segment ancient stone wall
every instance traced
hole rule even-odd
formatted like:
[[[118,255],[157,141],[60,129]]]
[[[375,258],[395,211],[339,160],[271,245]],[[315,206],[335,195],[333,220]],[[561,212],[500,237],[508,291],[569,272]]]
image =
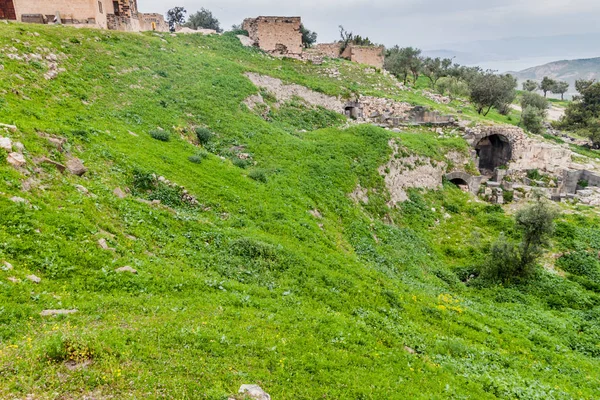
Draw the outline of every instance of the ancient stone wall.
[[[169,27],[165,20],[163,15],[158,13],[140,13],[140,23],[142,31],[150,31],[167,32],[169,31]]]
[[[246,19],[243,23],[243,29],[248,31],[250,38],[255,41],[258,47],[265,51],[275,54],[285,55],[288,54],[297,55],[302,54],[302,35],[300,31],[301,17],[259,17],[254,19]]]
[[[370,65],[371,66],[380,69],[382,69],[384,65],[384,46],[359,46],[350,44],[347,47],[342,54],[341,57],[360,64]]]
[[[60,23],[68,25],[75,25],[81,27],[96,27],[100,28],[127,31],[138,31],[142,29],[138,16],[137,0],[119,0],[115,1],[107,0],[54,0],[50,1],[28,0],[0,0],[0,2],[13,1],[15,10],[15,17],[18,21],[34,23],[54,23],[57,13],[60,18]],[[115,10],[115,5],[119,6]]]
[[[340,57],[341,51],[341,43],[326,43],[322,44],[319,44],[315,46],[315,48],[322,56],[332,58],[336,58]]]
[[[59,0],[49,1],[27,0],[13,0],[16,13],[16,20],[24,22],[33,22],[52,23],[58,11],[60,15],[61,23],[86,26],[97,26],[102,28],[106,28],[106,13],[110,2],[110,9],[112,9],[112,2],[105,0]],[[102,13],[99,11],[102,7]]]

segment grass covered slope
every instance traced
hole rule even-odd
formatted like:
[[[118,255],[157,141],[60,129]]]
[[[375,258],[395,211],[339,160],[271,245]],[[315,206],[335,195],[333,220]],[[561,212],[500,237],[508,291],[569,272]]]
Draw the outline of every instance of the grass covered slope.
[[[356,92],[435,106],[417,93],[398,90],[391,79],[339,60],[319,66],[271,59],[256,50],[243,48],[235,37],[142,35],[30,25],[0,24],[0,122],[18,125],[18,132],[0,133],[24,144],[28,164],[22,172],[11,168],[0,153],[0,258],[15,268],[0,270],[0,397],[71,398],[225,398],[243,383],[258,383],[276,399],[487,398],[592,399],[598,395],[600,345],[598,281],[593,269],[581,271],[570,258],[562,260],[569,272],[565,278],[540,270],[535,282],[512,287],[479,288],[465,283],[487,245],[502,231],[515,235],[511,220],[501,208],[480,204],[452,186],[430,193],[411,192],[411,201],[392,209],[387,206],[389,196],[378,170],[392,155],[388,142],[396,138],[408,153],[443,159],[442,149],[466,151],[461,139],[445,139],[420,131],[397,134],[370,126],[340,127],[339,120],[292,103],[270,116],[270,122],[249,111],[241,102],[258,91],[243,74],[257,71],[331,95],[349,96]],[[587,257],[600,249],[600,230],[595,216],[569,216],[562,219],[554,251]],[[61,173],[49,164],[33,162],[43,156],[62,163],[76,155],[90,170],[82,177]],[[200,202],[198,206],[181,201],[181,190],[155,180],[152,173],[182,186]],[[194,144],[195,127],[207,127],[215,136],[202,148]],[[52,53],[63,70],[52,80],[44,79]],[[369,203],[355,204],[350,195],[358,185],[368,190]],[[76,314],[54,317],[39,316],[46,309],[78,309]],[[324,71],[334,65],[353,79],[341,82]],[[155,140],[149,133],[160,127],[171,135],[168,141]],[[61,152],[44,135],[67,139]],[[116,187],[132,191],[125,199],[112,194]],[[125,265],[137,269],[137,275],[114,272]],[[43,279],[37,285],[25,278],[32,273]],[[113,250],[103,250],[97,243],[102,238]],[[242,163],[239,152],[249,155],[251,162]],[[26,204],[10,201],[14,196],[25,198]],[[189,157],[199,154],[200,163],[190,162]]]

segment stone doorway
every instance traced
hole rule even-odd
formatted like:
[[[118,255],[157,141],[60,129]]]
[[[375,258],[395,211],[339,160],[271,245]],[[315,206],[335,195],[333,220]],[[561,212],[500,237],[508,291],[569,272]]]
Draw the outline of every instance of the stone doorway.
[[[486,137],[480,140],[475,147],[479,162],[479,169],[482,174],[489,175],[493,173],[499,167],[507,166],[512,157],[512,147],[509,141],[504,135],[495,134]]]
[[[16,14],[13,2],[13,0],[0,0],[0,19],[16,20]]]

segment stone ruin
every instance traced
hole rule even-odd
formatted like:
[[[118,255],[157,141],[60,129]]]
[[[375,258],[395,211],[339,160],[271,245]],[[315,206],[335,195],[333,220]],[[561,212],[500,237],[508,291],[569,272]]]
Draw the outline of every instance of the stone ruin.
[[[592,164],[584,165],[573,162],[573,153],[569,148],[554,144],[542,142],[529,138],[522,129],[511,126],[488,126],[466,129],[464,137],[471,146],[471,157],[481,174],[476,192],[486,200],[494,203],[503,204],[507,194],[516,201],[536,190],[541,192],[554,201],[577,199],[585,204],[600,205],[600,174],[589,169],[598,170],[597,166]],[[467,185],[473,185],[471,180]]]
[[[284,56],[312,62],[319,65],[324,57],[335,58],[344,58],[354,62],[363,64],[382,69],[384,62],[384,46],[359,46],[350,44],[344,50],[341,43],[318,44],[313,49],[303,49],[301,28],[301,17],[260,16],[259,17],[245,19],[242,25],[242,29],[247,31],[251,41],[262,50],[276,56]]]
[[[408,103],[394,101],[394,100],[368,96],[361,96],[358,101],[353,101],[346,103],[345,110],[345,115],[350,118],[364,122],[374,123],[383,127],[395,128],[406,126],[424,126],[445,127],[456,126],[456,121],[454,117],[449,115],[443,115],[436,111],[430,111],[426,108],[421,106],[413,106]]]
[[[383,69],[385,57],[384,53],[385,49],[384,46],[361,46],[349,44],[341,54],[340,57],[357,63],[371,66],[378,69]]]
[[[321,56],[331,58],[343,58],[357,63],[371,66],[378,69],[383,69],[385,56],[384,52],[385,50],[384,46],[361,46],[352,44],[348,44],[344,50],[341,42],[337,42],[333,43],[316,44],[314,51]]]
[[[162,14],[145,14],[138,11],[137,0],[56,0],[50,1],[28,0],[0,0],[0,19],[14,20],[26,23],[53,24],[62,24],[80,27],[91,27],[114,30],[139,32],[148,30],[163,31],[168,31],[168,27]]]
[[[302,54],[302,34],[300,29],[301,21],[301,17],[276,17],[263,16],[256,18],[251,18],[244,20],[242,27],[248,32],[250,39],[252,39],[257,47],[269,53],[277,55],[295,55],[297,56]]]

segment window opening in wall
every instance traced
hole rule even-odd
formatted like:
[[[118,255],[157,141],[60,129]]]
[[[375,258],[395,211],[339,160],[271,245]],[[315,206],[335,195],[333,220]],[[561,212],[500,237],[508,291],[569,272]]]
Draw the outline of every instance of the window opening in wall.
[[[102,14],[103,14],[103,5],[101,1],[98,1],[99,13]]]
[[[119,2],[117,1],[113,1],[114,13],[114,15],[119,16],[120,14],[119,6]]]

